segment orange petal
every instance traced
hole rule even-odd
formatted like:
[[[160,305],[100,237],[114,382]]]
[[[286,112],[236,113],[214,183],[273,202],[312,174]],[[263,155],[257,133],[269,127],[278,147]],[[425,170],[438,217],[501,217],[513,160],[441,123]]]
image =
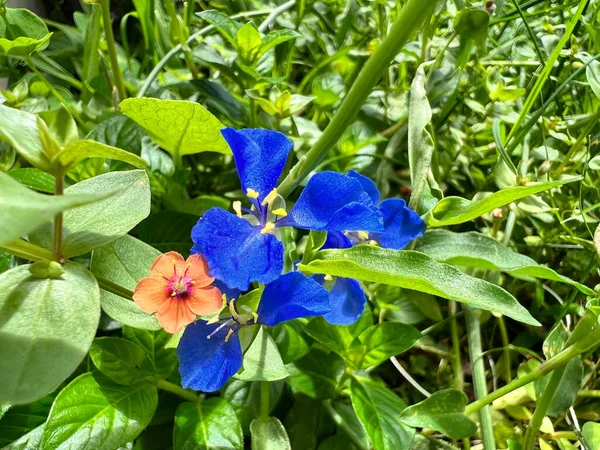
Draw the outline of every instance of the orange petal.
[[[178,269],[178,273],[180,268],[180,267],[184,267],[185,262],[183,258],[179,253],[175,252],[169,252],[159,256],[154,262],[150,270],[151,275],[156,276],[164,276],[170,279],[174,274],[175,270]]]
[[[221,291],[217,288],[212,286],[201,288],[194,288],[188,298],[186,299],[189,309],[198,315],[207,315],[219,311],[223,304]]]
[[[185,301],[173,299],[159,310],[157,314],[157,318],[161,326],[169,333],[175,334],[182,330],[187,325],[195,321],[197,316],[193,313],[188,306]]]
[[[158,311],[163,305],[171,299],[167,289],[167,283],[163,278],[155,277],[149,277],[147,278],[143,278],[137,285],[134,291],[133,298],[137,306],[144,312],[151,313]]]
[[[187,276],[195,281],[196,281],[196,287],[203,287],[207,286],[213,282],[216,278],[209,276],[209,268],[206,260],[203,255],[195,254],[190,256],[187,260]]]

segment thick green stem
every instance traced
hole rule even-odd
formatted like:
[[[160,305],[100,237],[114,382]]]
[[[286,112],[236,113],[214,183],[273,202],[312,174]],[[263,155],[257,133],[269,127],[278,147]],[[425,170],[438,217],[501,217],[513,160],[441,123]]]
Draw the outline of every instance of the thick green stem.
[[[269,422],[270,404],[270,389],[269,382],[263,380],[260,384],[260,419],[264,422]]]
[[[472,370],[473,382],[476,399],[484,398],[487,394],[484,362],[482,358],[482,348],[480,324],[480,320],[481,310],[472,309],[467,306],[463,306],[467,326],[469,354]],[[493,425],[490,410],[488,406],[484,406],[479,410],[481,432],[484,448],[487,450],[496,450],[493,429]]]
[[[562,351],[539,366],[533,371],[521,377],[468,405],[465,410],[465,414],[471,414],[490,404],[495,400],[546,375],[555,369],[564,365],[571,359],[599,345],[600,345],[600,328],[596,328],[579,341]]]
[[[104,290],[108,292],[112,293],[128,300],[133,300],[133,292],[130,290],[111,281],[99,276],[94,274],[97,280],[99,287]]]
[[[63,213],[59,212],[55,217],[54,223],[53,242],[53,250],[56,255],[60,258],[62,258],[62,249],[63,227]],[[55,195],[63,195],[64,191],[64,175],[61,173],[55,176]]]
[[[58,256],[51,251],[30,243],[24,240],[21,239],[0,245],[0,250],[7,252],[15,256],[31,261],[57,261],[59,260]]]
[[[409,0],[404,6],[385,40],[377,47],[375,51],[367,61],[335,115],[313,148],[303,157],[297,163],[283,181],[278,189],[279,193],[285,197],[315,168],[335,144],[346,129],[354,120],[373,88],[386,70],[393,59],[400,51],[412,34],[420,27],[436,6],[437,1]]]
[[[160,379],[155,381],[157,388],[170,392],[179,396],[189,401],[190,401],[195,403],[202,399],[198,395],[191,391],[183,389],[183,388],[173,383],[169,382],[165,380]]]
[[[112,26],[112,23],[110,11],[110,0],[102,0],[101,3],[103,22],[107,47],[108,55],[111,63],[114,86],[117,92],[119,102],[126,98],[126,93],[121,72],[119,67],[115,42]]]
[[[464,390],[464,377],[462,367],[461,355],[460,340],[458,333],[457,320],[457,305],[455,301],[449,301],[449,309],[451,316],[450,321],[450,325],[453,351],[452,364],[454,375],[454,384],[456,389]]]
[[[567,366],[563,366],[558,368],[553,372],[547,385],[540,399],[538,400],[535,411],[530,421],[524,437],[524,443],[523,450],[532,450],[543,420],[559,385],[565,370]]]

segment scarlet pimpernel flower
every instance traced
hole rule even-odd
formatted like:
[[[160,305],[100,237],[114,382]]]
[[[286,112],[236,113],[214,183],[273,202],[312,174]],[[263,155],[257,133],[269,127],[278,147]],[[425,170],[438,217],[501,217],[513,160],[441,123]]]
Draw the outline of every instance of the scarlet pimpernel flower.
[[[187,325],[195,321],[198,315],[205,315],[215,313],[222,308],[222,298],[221,291],[211,284],[216,280],[209,273],[207,262],[202,255],[192,255],[186,261],[178,252],[170,252],[157,257],[150,270],[150,277],[144,278],[136,285],[133,297],[136,304],[143,311],[149,313],[155,313],[160,324],[167,332],[176,333],[180,331]]]

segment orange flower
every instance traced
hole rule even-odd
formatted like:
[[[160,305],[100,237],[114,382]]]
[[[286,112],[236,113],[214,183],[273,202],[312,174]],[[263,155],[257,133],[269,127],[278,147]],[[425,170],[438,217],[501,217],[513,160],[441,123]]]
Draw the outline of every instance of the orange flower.
[[[222,298],[220,290],[212,284],[215,278],[208,275],[208,265],[203,255],[191,255],[186,262],[178,252],[170,252],[157,257],[150,270],[151,277],[143,278],[137,285],[134,291],[133,298],[138,307],[143,311],[149,313],[157,312],[157,318],[162,327],[169,333],[176,333],[180,331],[187,325],[195,321],[197,315],[205,315],[219,311],[222,306]]]

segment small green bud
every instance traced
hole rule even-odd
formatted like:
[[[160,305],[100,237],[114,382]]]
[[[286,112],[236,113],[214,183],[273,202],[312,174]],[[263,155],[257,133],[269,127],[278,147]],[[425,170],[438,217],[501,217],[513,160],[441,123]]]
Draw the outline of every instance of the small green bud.
[[[32,264],[29,268],[32,275],[37,278],[44,279],[59,279],[64,272],[63,267],[58,262],[52,261],[39,261]]]

